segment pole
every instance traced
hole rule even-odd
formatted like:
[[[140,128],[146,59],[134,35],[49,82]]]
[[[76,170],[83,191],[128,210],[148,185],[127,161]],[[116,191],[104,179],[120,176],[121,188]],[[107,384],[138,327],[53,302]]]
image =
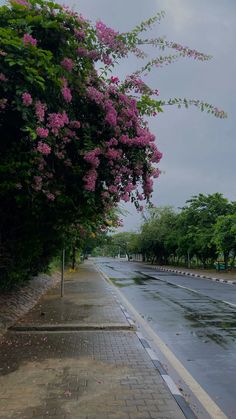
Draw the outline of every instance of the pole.
[[[187,254],[188,258],[188,268],[190,268],[190,254],[189,249]]]
[[[65,296],[64,295],[64,276],[65,260],[65,249],[63,249],[62,252],[61,268],[61,297]]]

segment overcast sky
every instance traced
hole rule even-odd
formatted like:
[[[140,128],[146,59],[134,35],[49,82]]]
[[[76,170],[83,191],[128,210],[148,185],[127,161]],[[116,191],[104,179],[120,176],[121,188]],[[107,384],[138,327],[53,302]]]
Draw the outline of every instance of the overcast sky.
[[[159,168],[164,172],[155,183],[153,201],[155,205],[172,205],[176,207],[183,206],[186,200],[193,194],[221,192],[231,200],[236,200],[235,181],[235,166],[236,148],[235,133],[236,111],[236,53],[235,49],[236,31],[236,0],[231,0],[111,0],[66,0],[61,3],[72,6],[86,17],[92,20],[100,19],[120,32],[130,30],[141,21],[161,10],[166,11],[166,16],[160,25],[156,25],[151,37],[164,35],[169,39],[212,55],[213,59],[207,62],[198,62],[187,58],[162,69],[154,69],[148,80],[152,86],[160,89],[160,98],[181,97],[201,99],[224,109],[228,114],[228,119],[222,120],[194,109],[187,110],[168,107],[156,118],[150,120],[150,128],[156,136],[156,142],[164,155]],[[125,219],[124,229],[129,230],[137,228],[139,217],[134,207],[127,205],[130,214]],[[137,65],[136,61],[129,61],[121,65],[116,71],[116,75],[130,74]]]

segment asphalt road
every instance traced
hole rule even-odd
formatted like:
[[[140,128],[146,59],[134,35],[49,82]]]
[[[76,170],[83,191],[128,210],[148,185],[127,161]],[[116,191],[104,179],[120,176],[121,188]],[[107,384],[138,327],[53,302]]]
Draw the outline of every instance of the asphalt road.
[[[154,270],[144,264],[101,258],[96,261],[103,270],[120,290],[132,305],[158,334],[184,366],[229,418],[236,418],[236,285],[222,284],[199,278],[187,277],[172,273]]]

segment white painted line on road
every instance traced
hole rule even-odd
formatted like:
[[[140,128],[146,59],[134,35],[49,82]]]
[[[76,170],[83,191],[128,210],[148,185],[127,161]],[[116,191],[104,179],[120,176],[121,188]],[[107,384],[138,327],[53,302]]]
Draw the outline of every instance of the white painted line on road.
[[[178,284],[167,281],[166,281],[163,279],[156,277],[157,279],[161,281],[169,284],[174,285],[177,287],[190,291],[199,295],[203,295],[203,293],[192,289]],[[207,297],[210,298],[212,300],[222,302],[231,306],[236,307],[236,304],[231,303],[224,300],[216,299],[215,299],[211,297]],[[140,272],[146,276],[151,276],[149,277],[156,278],[153,276],[149,275],[142,272]]]
[[[168,375],[166,375],[162,374],[162,377],[166,383],[172,394],[177,395],[183,396],[182,395],[175,384],[171,377]]]
[[[235,304],[222,300],[224,303],[234,307],[236,307],[236,304]]]

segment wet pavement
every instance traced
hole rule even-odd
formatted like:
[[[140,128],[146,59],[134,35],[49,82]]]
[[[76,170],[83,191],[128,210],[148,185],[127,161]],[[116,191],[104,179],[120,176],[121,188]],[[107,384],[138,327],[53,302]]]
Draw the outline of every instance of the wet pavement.
[[[236,290],[235,285],[221,284],[198,278],[187,277],[167,272],[157,271],[139,263],[120,261],[109,259],[100,259],[99,264],[103,270],[120,290],[134,307],[158,334],[187,369],[229,418],[236,418],[236,305]],[[224,300],[232,304],[226,304]]]
[[[185,417],[142,344],[128,322],[123,312],[111,292],[111,286],[102,278],[91,264],[87,262],[79,268],[79,271],[66,277],[64,298],[60,299],[60,286],[56,287],[40,300],[39,304],[34,308],[17,323],[17,330],[11,329],[0,346],[0,419],[156,419],[181,419]],[[116,326],[116,330],[110,330],[111,325]],[[77,327],[77,331],[68,329],[68,325],[71,329]],[[42,325],[47,329],[42,331]]]

